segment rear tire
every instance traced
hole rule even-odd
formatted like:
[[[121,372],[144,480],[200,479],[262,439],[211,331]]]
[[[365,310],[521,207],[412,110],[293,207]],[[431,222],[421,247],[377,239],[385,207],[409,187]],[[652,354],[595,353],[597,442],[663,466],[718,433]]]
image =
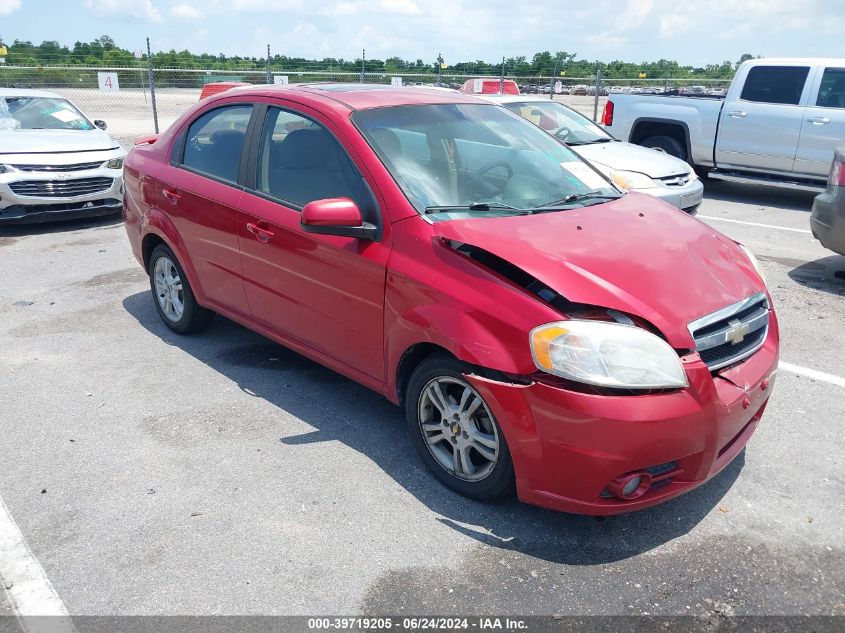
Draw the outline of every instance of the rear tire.
[[[188,334],[204,330],[214,319],[215,313],[199,305],[196,300],[187,277],[178,260],[170,248],[160,243],[153,251],[150,257],[148,270],[151,290],[155,306],[163,322],[172,330],[180,334]]]
[[[435,476],[446,486],[461,495],[480,500],[492,500],[512,494],[515,486],[515,477],[512,460],[504,435],[488,405],[463,376],[471,371],[470,367],[447,354],[435,354],[423,360],[410,377],[405,395],[406,418],[412,441],[422,460]]]
[[[669,136],[653,136],[643,140],[639,145],[658,151],[669,154],[686,162],[688,159],[687,151],[681,142],[674,138]]]

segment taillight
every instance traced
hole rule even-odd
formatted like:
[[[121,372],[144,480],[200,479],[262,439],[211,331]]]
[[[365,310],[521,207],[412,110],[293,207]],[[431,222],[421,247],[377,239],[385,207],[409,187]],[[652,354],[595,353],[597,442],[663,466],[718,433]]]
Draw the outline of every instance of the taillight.
[[[845,187],[845,168],[838,157],[833,162],[828,182],[832,186],[836,186]]]
[[[614,105],[612,101],[608,100],[605,104],[601,121],[604,126],[612,126],[613,122],[614,109]]]

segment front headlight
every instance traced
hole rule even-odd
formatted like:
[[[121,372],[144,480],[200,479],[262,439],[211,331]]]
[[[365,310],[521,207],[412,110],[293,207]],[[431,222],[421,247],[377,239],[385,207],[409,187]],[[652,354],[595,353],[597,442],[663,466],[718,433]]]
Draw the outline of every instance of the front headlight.
[[[612,182],[620,188],[625,190],[634,189],[641,189],[654,188],[656,184],[653,179],[642,173],[629,171],[621,171],[613,170],[610,175]]]
[[[639,327],[599,321],[571,320],[551,323],[536,327],[529,333],[533,359],[539,369],[566,379],[598,386],[630,389],[679,388],[688,386],[687,377],[677,354],[664,340]]]
[[[743,251],[747,257],[757,273],[761,278],[765,284],[767,283],[765,275],[762,269],[758,260],[748,248],[743,245],[738,243],[738,245]]]
[[[121,169],[123,166],[124,160],[123,156],[119,158],[114,158],[109,160],[104,163],[104,168],[115,169]]]

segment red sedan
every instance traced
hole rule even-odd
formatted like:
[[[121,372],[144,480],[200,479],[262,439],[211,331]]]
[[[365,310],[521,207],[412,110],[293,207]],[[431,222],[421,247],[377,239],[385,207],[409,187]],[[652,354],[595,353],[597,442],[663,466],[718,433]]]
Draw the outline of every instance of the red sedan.
[[[623,194],[564,145],[514,113],[459,93],[362,85],[315,85],[291,87],[255,86],[231,90],[197,104],[163,134],[138,141],[125,162],[125,225],[135,255],[149,274],[154,303],[166,326],[183,335],[203,329],[216,312],[356,380],[404,407],[414,445],[433,474],[452,490],[482,500],[515,492],[524,502],[584,514],[612,514],[645,508],[693,489],[718,473],[744,448],[759,422],[771,392],[778,354],[778,327],[766,287],[751,253],[730,239],[663,202],[635,193]]]

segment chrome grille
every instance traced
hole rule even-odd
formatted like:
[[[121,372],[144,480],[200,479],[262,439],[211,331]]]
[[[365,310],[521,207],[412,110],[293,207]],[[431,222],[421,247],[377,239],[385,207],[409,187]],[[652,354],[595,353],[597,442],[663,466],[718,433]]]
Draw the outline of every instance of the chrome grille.
[[[19,171],[30,172],[66,172],[90,170],[99,168],[103,165],[105,161],[92,162],[72,164],[62,165],[10,165],[15,169]]]
[[[40,197],[70,197],[88,195],[108,190],[112,187],[113,179],[104,177],[82,178],[63,180],[36,180],[12,182],[8,185],[14,193],[21,196]]]
[[[749,298],[694,321],[688,327],[700,356],[712,371],[719,369],[740,361],[755,353],[763,344],[767,336],[770,319],[770,306],[765,293],[757,293]]]
[[[670,186],[683,186],[687,184],[690,180],[689,174],[679,174],[666,177],[656,178],[665,185]]]

